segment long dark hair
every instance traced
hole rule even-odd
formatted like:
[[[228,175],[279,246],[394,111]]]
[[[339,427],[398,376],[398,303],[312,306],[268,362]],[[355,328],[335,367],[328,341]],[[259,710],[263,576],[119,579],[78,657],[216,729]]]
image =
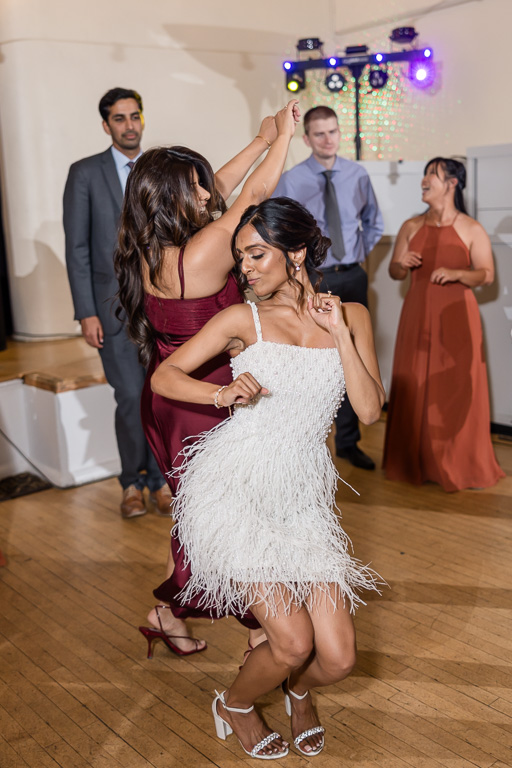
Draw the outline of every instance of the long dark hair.
[[[211,166],[203,156],[185,147],[176,146],[168,148],[161,147],[148,150],[137,161],[128,178],[122,210],[118,240],[118,246],[114,255],[114,265],[119,284],[118,298],[121,306],[115,311],[118,318],[125,310],[128,334],[138,347],[140,361],[147,366],[152,355],[156,338],[159,336],[146,317],[144,306],[143,264],[147,264],[150,282],[156,289],[160,289],[165,249],[172,246],[183,247],[193,235],[213,219],[217,211],[224,212],[226,208],[224,200],[216,188],[214,176]],[[204,213],[200,212],[193,184],[193,168],[197,173],[200,185],[211,194]]]
[[[236,243],[238,235],[242,228],[250,223],[266,243],[277,248],[282,252],[286,260],[289,282],[299,288],[298,302],[300,306],[305,297],[304,287],[295,277],[295,265],[289,254],[306,248],[305,266],[308,274],[316,273],[317,278],[315,290],[321,282],[322,274],[318,268],[323,262],[331,245],[331,240],[322,234],[313,216],[299,203],[287,197],[276,197],[247,208],[235,230],[232,238],[231,247],[236,266],[235,271],[238,283],[242,291],[247,288],[247,280],[241,269],[240,255]]]
[[[450,158],[436,157],[427,162],[424,171],[424,176],[432,165],[434,168],[435,173],[439,176],[438,170],[440,166],[443,169],[446,179],[456,178],[457,182],[454,193],[454,204],[457,210],[465,214],[467,213],[463,197],[463,191],[466,185],[466,172],[464,164],[457,160]]]

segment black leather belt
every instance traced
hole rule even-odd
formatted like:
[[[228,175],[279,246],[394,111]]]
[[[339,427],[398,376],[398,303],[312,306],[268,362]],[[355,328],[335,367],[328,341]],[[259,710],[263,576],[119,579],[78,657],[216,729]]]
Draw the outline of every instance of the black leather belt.
[[[334,272],[338,272],[347,271],[359,266],[361,265],[357,262],[353,263],[347,264],[339,264],[329,267],[324,268],[320,267],[320,269],[323,273]]]

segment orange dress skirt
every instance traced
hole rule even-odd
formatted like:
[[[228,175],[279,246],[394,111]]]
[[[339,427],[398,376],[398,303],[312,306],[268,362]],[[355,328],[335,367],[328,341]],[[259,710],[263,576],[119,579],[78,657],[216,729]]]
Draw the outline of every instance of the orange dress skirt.
[[[436,268],[467,269],[471,266],[469,252],[453,226],[435,227],[424,224],[411,240],[410,250],[422,253],[422,266],[411,271],[411,284],[404,301],[397,335],[386,431],[383,466],[389,479],[419,484],[429,480],[437,483],[447,491],[489,487],[505,476],[496,459],[490,437],[490,408],[486,365],[484,357],[482,328],[477,302],[472,290],[459,282],[442,285],[430,283],[430,275]]]

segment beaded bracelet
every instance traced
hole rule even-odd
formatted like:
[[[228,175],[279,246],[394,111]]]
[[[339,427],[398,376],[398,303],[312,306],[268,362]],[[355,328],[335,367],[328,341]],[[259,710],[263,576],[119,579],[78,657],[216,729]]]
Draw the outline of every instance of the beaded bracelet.
[[[217,409],[224,407],[225,406],[219,405],[218,399],[221,392],[221,391],[227,387],[227,385],[222,385],[216,392],[214,398],[214,404]]]
[[[265,141],[268,144],[268,148],[269,150],[272,145],[271,142],[270,142],[263,136],[259,134],[255,137],[257,138],[260,138]]]

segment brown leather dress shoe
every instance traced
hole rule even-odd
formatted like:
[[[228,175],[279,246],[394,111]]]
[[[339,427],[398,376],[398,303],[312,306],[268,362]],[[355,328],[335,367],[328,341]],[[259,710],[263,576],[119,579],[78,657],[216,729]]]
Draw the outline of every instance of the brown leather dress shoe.
[[[161,516],[170,516],[172,513],[171,509],[172,495],[169,487],[166,483],[158,490],[150,493],[150,500],[154,506],[155,513]]]
[[[144,502],[143,494],[141,490],[137,489],[134,485],[129,485],[123,492],[122,502],[120,507],[122,516],[125,520],[144,515],[146,512],[146,508]]]

